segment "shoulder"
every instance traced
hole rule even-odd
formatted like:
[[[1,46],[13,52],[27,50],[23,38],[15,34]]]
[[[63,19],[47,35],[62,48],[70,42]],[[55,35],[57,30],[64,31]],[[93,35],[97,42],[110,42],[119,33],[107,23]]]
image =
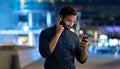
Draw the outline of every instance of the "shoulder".
[[[70,31],[70,34],[73,36],[70,36],[74,38],[72,39],[78,40],[79,40],[79,39],[78,35],[74,32]]]
[[[74,35],[73,36],[78,38],[77,34],[74,32],[70,31],[70,34]]]
[[[48,27],[50,28],[43,29],[41,32],[41,34],[49,34],[54,32],[55,28],[56,27]]]

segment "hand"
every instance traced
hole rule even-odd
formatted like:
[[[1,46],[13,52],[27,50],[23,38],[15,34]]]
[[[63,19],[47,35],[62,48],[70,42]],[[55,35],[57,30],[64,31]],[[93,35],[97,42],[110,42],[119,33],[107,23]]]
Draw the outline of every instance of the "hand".
[[[61,20],[61,18],[60,16],[56,25],[56,34],[61,34],[64,29],[63,25],[60,24]]]
[[[88,45],[88,37],[86,38],[82,38],[82,39],[79,44],[82,48],[87,49]]]

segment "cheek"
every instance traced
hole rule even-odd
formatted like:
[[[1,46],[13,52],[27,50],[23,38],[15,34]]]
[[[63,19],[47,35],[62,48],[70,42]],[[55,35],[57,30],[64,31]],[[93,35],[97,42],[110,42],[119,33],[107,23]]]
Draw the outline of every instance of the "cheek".
[[[74,24],[75,23],[70,24],[73,26]]]
[[[66,22],[66,25],[73,26],[75,24],[71,22]]]
[[[67,25],[71,24],[69,22],[65,22],[66,26]]]
[[[71,26],[72,26],[75,24],[73,23],[68,24]]]

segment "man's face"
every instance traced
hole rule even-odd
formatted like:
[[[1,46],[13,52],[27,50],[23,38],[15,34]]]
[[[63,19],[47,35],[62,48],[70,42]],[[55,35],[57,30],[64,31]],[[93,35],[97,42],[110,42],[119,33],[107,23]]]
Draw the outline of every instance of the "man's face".
[[[77,15],[68,15],[63,18],[63,22],[65,23],[65,27],[68,29],[71,29],[69,28],[73,27],[74,23],[75,24],[77,17]]]

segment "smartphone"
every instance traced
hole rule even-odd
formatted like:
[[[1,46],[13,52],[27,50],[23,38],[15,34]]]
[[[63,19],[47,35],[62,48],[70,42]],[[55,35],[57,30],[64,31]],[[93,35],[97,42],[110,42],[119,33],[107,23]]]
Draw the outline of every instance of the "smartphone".
[[[62,16],[60,17],[61,19],[60,24],[63,25],[64,25],[64,24]]]
[[[82,41],[84,42],[88,42],[84,39],[88,39],[88,35],[83,35],[82,37]]]
[[[67,29],[65,30],[70,29],[66,27],[64,22],[62,18],[60,24],[63,25],[64,29]]]
[[[64,25],[64,22],[62,21],[61,20],[60,25]]]
[[[63,26],[66,30],[65,24],[62,19],[60,23],[62,26],[63,24]]]

